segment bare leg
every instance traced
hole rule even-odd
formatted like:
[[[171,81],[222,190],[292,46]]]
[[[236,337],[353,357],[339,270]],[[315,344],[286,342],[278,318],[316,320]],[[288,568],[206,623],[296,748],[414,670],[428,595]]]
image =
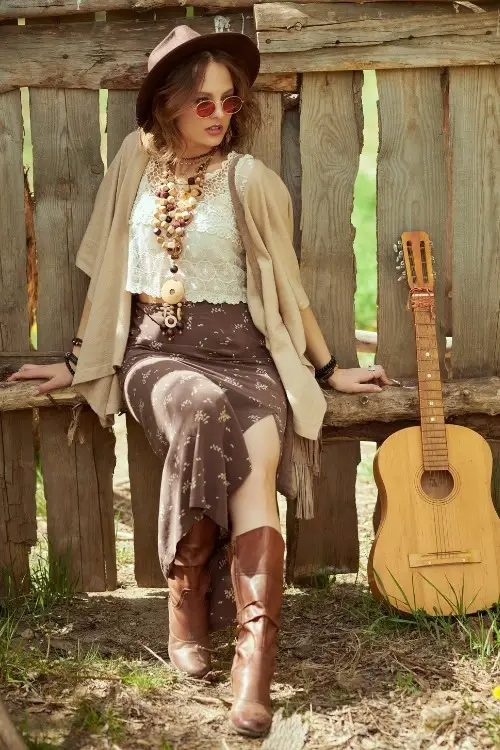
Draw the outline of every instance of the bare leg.
[[[280,524],[278,512],[276,490],[276,477],[280,453],[279,437],[274,417],[270,415],[255,424],[244,433],[245,442],[248,450],[252,468],[251,472],[240,488],[233,493],[229,502],[229,508],[231,517],[233,538],[253,529],[268,526],[273,528],[280,532]]]

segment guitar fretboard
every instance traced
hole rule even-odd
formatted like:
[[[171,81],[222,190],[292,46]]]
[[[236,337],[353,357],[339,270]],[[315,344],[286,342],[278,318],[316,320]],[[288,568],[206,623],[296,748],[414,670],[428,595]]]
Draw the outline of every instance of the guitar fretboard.
[[[435,470],[445,470],[449,469],[448,458],[448,451],[443,403],[440,369],[434,318],[430,309],[424,309],[420,308],[414,309],[419,396],[424,469],[428,471]],[[428,294],[431,302],[434,295]]]

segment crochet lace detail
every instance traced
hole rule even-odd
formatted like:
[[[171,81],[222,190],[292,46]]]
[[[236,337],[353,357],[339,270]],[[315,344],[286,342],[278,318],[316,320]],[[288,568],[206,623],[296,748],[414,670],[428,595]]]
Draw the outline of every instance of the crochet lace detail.
[[[193,220],[187,229],[183,253],[177,264],[179,270],[176,277],[184,283],[187,300],[193,302],[205,301],[217,304],[246,302],[246,261],[244,248],[238,231],[229,189],[228,171],[231,162],[237,155],[233,151],[217,171],[206,174],[204,195],[197,205]],[[149,183],[146,170],[140,183],[129,221],[129,252],[128,273],[126,289],[133,293],[144,293],[160,298],[162,284],[171,277],[167,255],[155,240],[151,224],[155,206],[153,190]],[[236,169],[236,187],[241,200],[254,161],[252,156],[246,154],[238,163]]]

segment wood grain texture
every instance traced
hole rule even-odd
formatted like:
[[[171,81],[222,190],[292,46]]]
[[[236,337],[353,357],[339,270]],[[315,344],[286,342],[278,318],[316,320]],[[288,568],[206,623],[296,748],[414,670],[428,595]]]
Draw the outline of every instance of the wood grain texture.
[[[500,256],[498,250],[500,231],[500,68],[450,70],[450,130],[452,158],[453,316],[453,340],[452,361],[453,375],[460,377],[498,374],[500,363]]]
[[[134,519],[134,541],[135,575],[137,585],[145,587],[163,587],[167,585],[160,567],[158,553],[158,518],[162,465],[148,443],[142,427],[131,415],[127,413],[127,430],[129,473],[132,508]]]
[[[110,90],[108,94],[107,115],[107,153],[108,167],[111,162],[118,151],[125,137],[137,127],[135,112],[137,93],[136,91],[130,91]]]
[[[207,16],[190,19],[181,17],[162,21],[124,21],[85,23],[57,23],[21,26],[7,26],[3,29],[0,47],[0,91],[19,86],[89,89],[138,89],[147,71],[147,55],[178,23],[187,23],[199,33],[213,33],[216,29],[214,18]],[[251,38],[255,39],[253,16],[242,12],[227,16],[228,30],[240,32],[244,29]]]
[[[2,219],[0,226],[0,275],[3,293],[0,297],[0,352],[29,348],[29,328],[28,297],[26,275],[27,253],[24,200],[24,181],[22,156],[23,142],[23,130],[20,91],[0,95],[0,184]],[[35,462],[32,421],[32,414],[3,414],[0,418],[0,567],[7,569],[18,589],[27,588],[29,581],[29,548],[36,543]]]
[[[272,92],[257,92],[256,97],[260,106],[262,115],[262,126],[255,139],[250,150],[255,157],[260,159],[271,169],[280,174],[281,172],[281,127],[283,111],[282,96],[280,93]]]
[[[481,69],[465,69],[450,71],[450,129],[453,191],[452,196],[452,262],[453,296],[452,301],[454,342],[452,356],[452,369],[454,376],[497,375],[500,368],[500,259],[498,248],[500,223],[500,69],[492,67]],[[492,489],[493,499],[496,509],[500,512],[500,443],[489,443],[494,458]]]
[[[437,277],[435,290],[437,334],[442,376],[447,373],[443,365],[445,350],[443,268],[445,264],[446,246],[447,199],[448,192],[444,136],[443,131],[443,96],[440,73],[436,70],[381,72],[377,74],[379,97],[379,146],[377,180],[378,307],[378,338],[376,359],[385,367],[390,377],[404,377],[416,374],[415,336],[412,315],[406,309],[409,288],[405,281],[397,283],[396,257],[392,247],[403,231],[416,230],[426,231],[434,243],[434,252]]]
[[[87,279],[74,265],[75,256],[92,210],[94,198],[103,173],[101,156],[97,92],[83,91],[31,89],[30,98],[34,167],[34,189],[37,207],[35,221],[39,263],[38,345],[42,349],[65,349],[77,329],[86,291]],[[112,519],[112,477],[114,462],[114,438],[101,428],[95,415],[89,412],[81,415],[77,438],[69,446],[67,435],[71,414],[48,408],[40,414],[40,435],[42,466],[47,507],[48,536],[53,558],[68,558],[70,574],[79,590],[103,590],[116,587],[116,567],[114,563],[114,533]]]
[[[363,56],[377,54],[378,50],[386,56],[390,46],[393,53],[403,45],[400,56],[403,61],[405,50],[419,54],[425,45],[428,57],[427,67],[436,62],[447,49],[440,49],[444,42],[452,42],[448,52],[458,53],[457,43],[474,50],[477,64],[484,58],[489,60],[492,53],[498,56],[500,52],[500,43],[496,34],[498,5],[490,5],[485,12],[473,13],[470,9],[462,8],[457,11],[451,5],[439,4],[414,3],[410,6],[405,3],[378,3],[374,5],[362,6],[347,3],[326,5],[322,3],[318,4],[269,3],[255,7],[255,14],[258,44],[264,55],[299,53],[310,57],[312,52],[323,52],[328,50],[332,57],[331,65],[335,65],[335,58],[346,54]],[[299,69],[308,70],[299,63]]]
[[[300,260],[301,244],[301,212],[302,208],[301,191],[302,173],[300,149],[300,114],[298,108],[285,109],[282,122],[281,157],[281,167],[282,177],[291,195],[294,218],[294,247],[296,253]]]
[[[345,368],[357,365],[354,317],[355,267],[353,247],[354,231],[351,224],[354,184],[357,174],[362,141],[361,80],[359,74],[349,73],[304,74],[301,96],[300,140],[302,165],[302,227],[301,272],[304,285],[329,347]],[[354,443],[324,447],[321,474],[315,499],[315,518],[310,521],[295,521],[292,552],[287,563],[288,579],[299,579],[317,572],[357,570],[359,559],[355,497],[356,470],[359,459],[359,445]],[[294,530],[290,521],[289,532]]]
[[[128,10],[135,11],[142,11],[150,9],[162,9],[166,7],[185,7],[185,0],[30,0],[3,0],[0,9],[0,19],[16,18],[21,17],[30,18],[48,16],[60,16],[92,12],[104,12]],[[229,8],[247,8],[258,3],[252,3],[248,0],[189,0],[192,7],[207,8],[211,11]],[[377,2],[375,0],[361,0],[365,3]],[[340,2],[347,2],[347,0],[336,0]],[[444,2],[453,2],[453,0],[444,0]],[[406,0],[407,4],[413,0]],[[430,3],[436,0],[429,0]]]
[[[153,47],[179,23],[188,23],[200,33],[210,33],[215,31],[213,16],[188,19],[179,15],[175,18],[157,21],[144,19],[105,22],[69,23],[76,18],[69,16],[62,24],[45,22],[41,25],[11,26],[2,28],[2,42],[0,46],[0,92],[20,86],[70,88],[137,90],[146,74],[147,57]],[[295,92],[297,88],[297,75],[295,70],[282,74],[269,73],[258,76],[254,86],[255,90]],[[225,16],[230,30],[240,32],[244,29],[251,38],[255,38],[253,18],[246,12]],[[21,54],[20,46],[25,49]],[[111,18],[119,14],[110,14]]]
[[[255,6],[257,39],[262,55],[262,72],[284,72],[288,70],[298,70],[306,72],[373,68],[377,69],[496,64],[500,58],[500,38],[497,33],[498,2],[480,7],[484,12],[473,12],[467,8],[454,6],[444,3],[422,3],[390,2],[361,5],[353,3],[311,4],[270,3]]]
[[[336,47],[373,46],[406,40],[410,37],[416,40],[432,40],[436,37],[463,36],[467,41],[470,37],[483,35],[492,28],[498,9],[498,4],[489,6],[485,12],[474,13],[470,9],[462,8],[457,11],[451,5],[418,3],[382,3],[365,6],[353,3],[335,4],[316,4],[271,3],[255,6],[256,27],[260,49],[267,53],[300,52]]]

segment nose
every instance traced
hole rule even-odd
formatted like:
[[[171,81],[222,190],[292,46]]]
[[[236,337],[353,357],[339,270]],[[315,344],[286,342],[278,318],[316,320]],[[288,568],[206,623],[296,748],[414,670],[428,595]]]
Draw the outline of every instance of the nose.
[[[223,108],[223,106],[222,101],[216,101],[215,104],[215,111],[213,116],[223,118],[225,114]]]

